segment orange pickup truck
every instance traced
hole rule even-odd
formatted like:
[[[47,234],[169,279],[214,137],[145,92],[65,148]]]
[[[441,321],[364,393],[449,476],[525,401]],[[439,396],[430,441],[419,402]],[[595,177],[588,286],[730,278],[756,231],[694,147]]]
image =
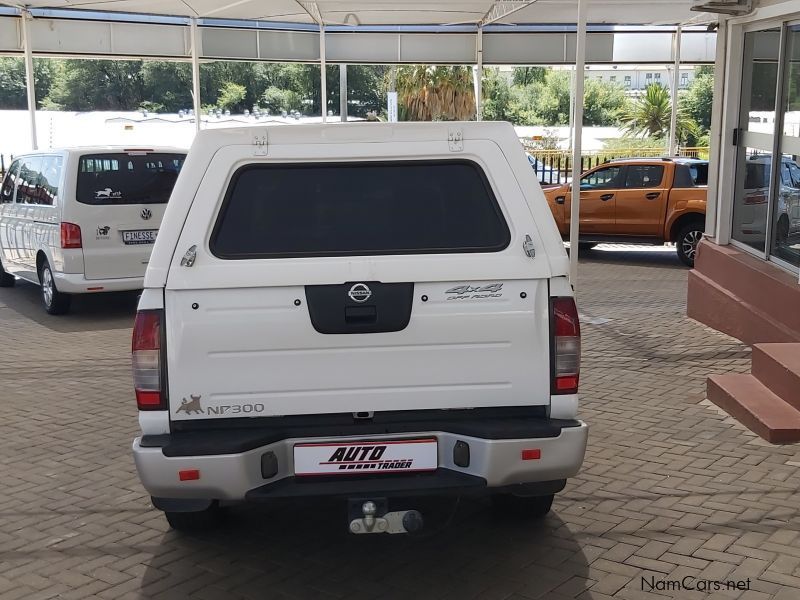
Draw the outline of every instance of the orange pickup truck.
[[[588,249],[601,242],[617,242],[654,244],[675,243],[679,259],[688,266],[693,266],[697,245],[701,238],[705,227],[708,163],[703,160],[675,158],[613,160],[596,167],[581,175],[580,227],[579,248]],[[543,189],[564,240],[569,238],[571,201],[570,183]]]

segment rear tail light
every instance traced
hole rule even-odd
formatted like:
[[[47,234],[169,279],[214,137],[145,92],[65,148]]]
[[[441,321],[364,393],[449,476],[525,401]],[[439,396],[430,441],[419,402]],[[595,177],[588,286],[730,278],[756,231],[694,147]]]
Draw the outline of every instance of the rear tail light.
[[[744,201],[744,205],[757,205],[766,204],[768,201],[768,195],[765,193],[754,193],[745,196]]]
[[[580,365],[580,328],[578,312],[574,299],[570,297],[557,297],[551,299],[553,337],[552,341],[553,353],[553,371],[552,394],[574,394],[578,392]]]
[[[132,361],[134,385],[138,410],[166,410],[166,397],[163,387],[164,382],[162,376],[162,346],[161,341],[163,318],[163,310],[142,310],[137,313],[134,326],[132,340]]]
[[[78,249],[82,248],[82,242],[80,226],[67,222],[61,222],[60,225],[61,249]]]

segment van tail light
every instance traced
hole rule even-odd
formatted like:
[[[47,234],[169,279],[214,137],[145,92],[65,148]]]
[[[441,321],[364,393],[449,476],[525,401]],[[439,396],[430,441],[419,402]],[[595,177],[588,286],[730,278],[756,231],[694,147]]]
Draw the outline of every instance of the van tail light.
[[[138,410],[166,410],[166,395],[163,388],[164,382],[162,375],[162,352],[163,310],[142,310],[137,313],[133,330],[132,343],[132,361],[134,385]]]
[[[78,249],[82,248],[82,239],[80,226],[67,222],[61,222],[60,225],[61,249]]]
[[[568,297],[556,297],[551,299],[552,331],[553,368],[552,394],[574,394],[578,392],[581,347],[580,340],[580,326],[578,313],[574,298]]]

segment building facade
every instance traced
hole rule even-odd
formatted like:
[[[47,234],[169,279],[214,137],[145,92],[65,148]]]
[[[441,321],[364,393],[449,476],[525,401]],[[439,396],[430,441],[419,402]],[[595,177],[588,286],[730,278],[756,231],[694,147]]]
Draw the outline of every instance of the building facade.
[[[689,275],[687,312],[691,317],[754,346],[752,374],[711,376],[708,382],[708,397],[769,441],[782,442],[800,440],[800,0],[762,0],[749,15],[719,21],[706,233],[706,239],[699,244],[695,268]]]

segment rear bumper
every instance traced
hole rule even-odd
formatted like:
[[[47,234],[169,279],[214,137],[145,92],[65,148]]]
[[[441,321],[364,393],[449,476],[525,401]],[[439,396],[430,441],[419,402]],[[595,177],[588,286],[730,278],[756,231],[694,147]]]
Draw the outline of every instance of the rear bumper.
[[[143,277],[108,279],[87,279],[82,273],[53,273],[57,289],[61,292],[71,294],[127,291],[143,289]]]
[[[583,461],[589,429],[584,422],[574,421],[561,427],[557,435],[539,438],[491,439],[441,431],[413,431],[413,437],[437,438],[438,445],[438,469],[432,473],[389,476],[310,478],[294,478],[293,446],[297,443],[361,440],[397,439],[397,435],[302,437],[286,438],[243,451],[225,454],[206,454],[200,447],[194,456],[184,446],[179,455],[166,456],[164,451],[170,442],[164,438],[161,446],[148,446],[153,441],[135,438],[132,451],[140,479],[151,497],[176,499],[255,500],[282,497],[348,495],[352,494],[411,495],[418,493],[457,493],[507,489],[525,494],[554,493],[563,487],[563,481],[577,474]],[[454,461],[454,446],[459,441],[469,444],[470,459],[467,467],[457,466]],[[277,458],[278,472],[267,479],[262,474],[262,457],[270,451]],[[200,479],[192,481],[179,481],[178,470],[199,469]],[[535,460],[522,460],[522,450],[540,449],[541,457]]]

